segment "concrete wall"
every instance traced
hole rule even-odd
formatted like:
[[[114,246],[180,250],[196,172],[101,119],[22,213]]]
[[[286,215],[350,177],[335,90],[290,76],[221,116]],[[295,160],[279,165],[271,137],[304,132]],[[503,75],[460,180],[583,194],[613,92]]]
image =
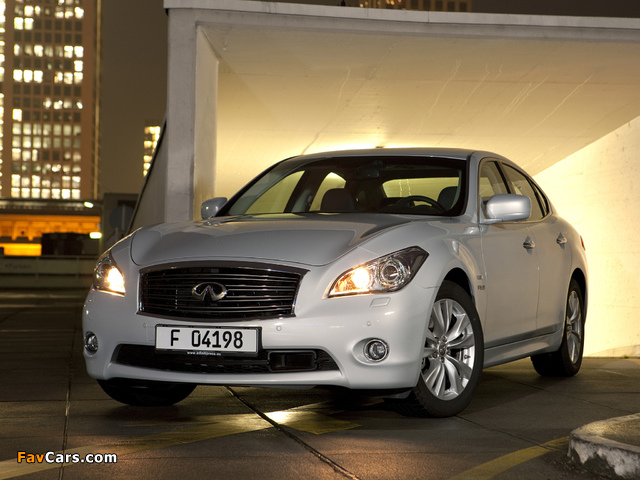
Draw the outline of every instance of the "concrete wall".
[[[551,198],[554,205],[561,215],[573,223],[583,236],[587,250],[590,278],[590,289],[585,351],[586,355],[621,355],[640,356],[640,242],[640,223],[638,219],[640,207],[640,117],[537,175],[536,179]]]

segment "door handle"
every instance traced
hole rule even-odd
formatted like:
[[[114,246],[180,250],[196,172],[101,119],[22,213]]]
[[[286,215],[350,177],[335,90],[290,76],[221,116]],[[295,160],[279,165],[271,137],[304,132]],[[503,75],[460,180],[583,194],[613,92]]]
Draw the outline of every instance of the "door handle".
[[[566,244],[568,240],[567,239],[562,233],[560,233],[556,240],[557,244],[562,245]]]
[[[535,248],[535,241],[531,239],[527,238],[527,240],[523,243],[523,247],[528,250]]]

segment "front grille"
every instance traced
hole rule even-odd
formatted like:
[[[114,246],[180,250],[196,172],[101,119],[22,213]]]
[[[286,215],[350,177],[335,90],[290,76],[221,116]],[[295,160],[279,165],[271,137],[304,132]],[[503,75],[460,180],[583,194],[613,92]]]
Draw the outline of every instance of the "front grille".
[[[325,371],[338,370],[337,364],[329,354],[322,350],[261,350],[257,356],[219,356],[158,351],[152,346],[122,344],[117,347],[114,353],[113,361],[120,364],[137,367],[166,371],[188,373],[223,374],[261,374],[279,372],[312,371]]]
[[[303,271],[283,271],[266,268],[227,266],[191,265],[161,269],[149,269],[141,272],[139,312],[173,318],[204,319],[225,319],[268,318],[293,315],[296,295]],[[199,298],[192,293],[196,286],[201,294],[210,286],[209,292]],[[227,294],[221,299],[215,299],[215,294],[219,294],[223,286]]]

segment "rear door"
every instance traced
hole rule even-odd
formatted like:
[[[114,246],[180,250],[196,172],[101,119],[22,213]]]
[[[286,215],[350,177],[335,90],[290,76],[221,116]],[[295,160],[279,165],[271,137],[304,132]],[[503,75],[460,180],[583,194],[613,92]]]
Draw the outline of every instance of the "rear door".
[[[532,213],[528,223],[535,239],[535,250],[537,255],[540,274],[540,280],[537,319],[537,335],[550,333],[562,327],[564,319],[564,314],[570,274],[571,252],[566,242],[564,229],[567,225],[551,213],[548,201],[538,186],[524,173],[508,165],[504,165],[504,171],[513,193],[529,196],[532,206]]]

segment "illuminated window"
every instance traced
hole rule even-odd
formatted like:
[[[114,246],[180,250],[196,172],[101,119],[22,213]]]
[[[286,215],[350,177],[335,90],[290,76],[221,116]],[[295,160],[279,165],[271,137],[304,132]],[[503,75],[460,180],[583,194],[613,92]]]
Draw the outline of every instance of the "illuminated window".
[[[12,119],[15,121],[21,122],[23,117],[22,110],[23,109],[13,109]]]
[[[23,74],[22,70],[14,70],[13,73],[13,77],[14,81],[18,82],[22,82],[23,78]]]

